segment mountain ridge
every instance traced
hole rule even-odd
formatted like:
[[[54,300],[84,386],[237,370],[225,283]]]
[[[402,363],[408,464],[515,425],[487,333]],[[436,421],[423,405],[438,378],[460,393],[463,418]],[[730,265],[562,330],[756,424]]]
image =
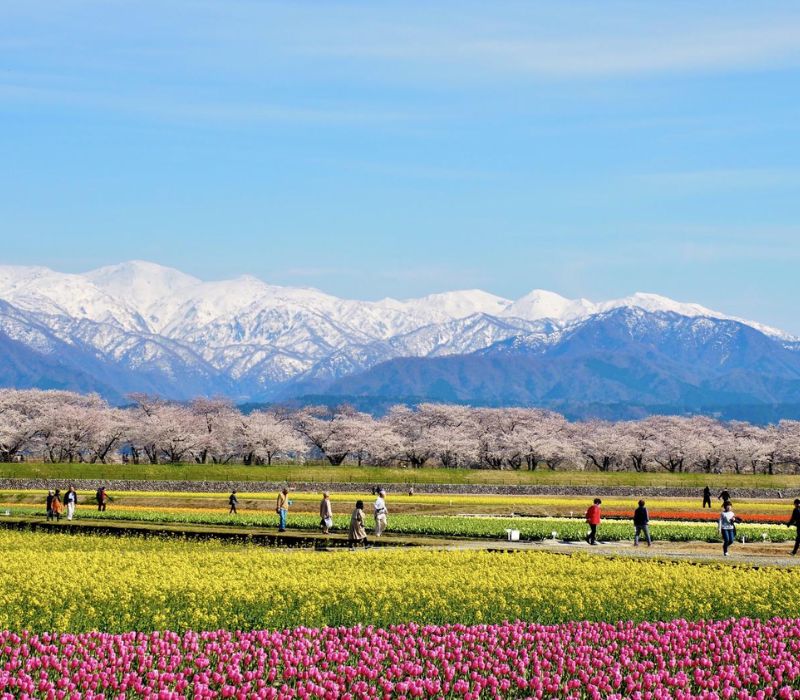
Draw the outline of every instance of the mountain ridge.
[[[8,386],[65,386],[99,392],[117,402],[129,391],[144,390],[178,399],[221,393],[237,401],[289,400],[304,395],[331,395],[332,390],[354,395],[391,362],[408,373],[393,380],[411,396],[420,392],[411,379],[416,373],[431,374],[425,363],[449,358],[469,375],[461,388],[439,384],[444,399],[497,401],[504,398],[486,386],[508,386],[506,401],[556,400],[533,391],[524,393],[533,376],[548,378],[557,369],[566,376],[579,369],[589,388],[602,385],[602,374],[612,370],[589,351],[594,344],[644,370],[653,355],[673,374],[665,385],[678,399],[689,391],[676,388],[687,363],[707,363],[707,357],[682,354],[679,333],[690,323],[696,336],[704,330],[724,344],[721,329],[748,328],[763,345],[758,366],[744,345],[731,345],[730,352],[745,359],[736,373],[727,373],[727,382],[742,385],[742,401],[795,401],[792,391],[783,393],[761,375],[790,367],[791,382],[800,341],[783,331],[655,294],[641,293],[605,302],[566,298],[545,290],[534,290],[515,301],[476,289],[431,294],[417,299],[366,301],[342,299],[312,288],[277,286],[248,275],[210,283],[173,269],[144,261],[131,261],[79,274],[55,272],[44,267],[0,266],[0,331],[10,357],[0,379]],[[625,337],[619,319],[635,324],[647,318],[651,344]],[[656,353],[651,343],[675,333],[673,351]],[[614,390],[605,399],[637,402],[640,398]],[[722,387],[697,385],[713,399]],[[535,356],[548,357],[550,370],[530,360]],[[562,381],[563,393],[580,389]],[[656,398],[647,393],[645,406]],[[596,400],[590,390],[584,400]],[[582,342],[585,354],[575,351]],[[30,350],[25,366],[24,347]]]

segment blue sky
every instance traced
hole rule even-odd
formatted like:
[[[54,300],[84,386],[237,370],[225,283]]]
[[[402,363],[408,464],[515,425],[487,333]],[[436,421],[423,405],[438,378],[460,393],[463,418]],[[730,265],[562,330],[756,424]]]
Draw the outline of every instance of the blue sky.
[[[403,297],[476,286],[512,298],[537,287],[598,300],[648,290],[746,316],[799,333],[800,189],[800,6],[796,3],[323,2],[55,0],[48,2],[5,0],[0,9],[0,263],[44,265],[72,272],[133,258],[158,261],[210,280],[251,273],[271,282],[315,287],[351,298]]]

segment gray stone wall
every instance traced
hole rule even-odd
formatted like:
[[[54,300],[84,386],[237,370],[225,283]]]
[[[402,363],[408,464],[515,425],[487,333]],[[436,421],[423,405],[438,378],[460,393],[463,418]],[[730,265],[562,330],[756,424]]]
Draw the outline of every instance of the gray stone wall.
[[[227,493],[234,488],[242,494],[260,492],[277,492],[286,485],[293,490],[316,492],[324,491],[362,494],[371,490],[371,484],[356,483],[301,482],[220,481],[168,481],[112,480],[17,479],[3,478],[0,482],[0,489],[11,490],[65,488],[71,483],[80,492],[93,492],[102,484],[109,492],[120,491],[153,491],[215,493]],[[681,497],[696,498],[699,506],[702,499],[702,489],[683,487],[643,487],[609,486],[605,487],[541,485],[409,484],[392,483],[384,485],[388,493],[406,493],[412,485],[416,494],[539,495],[615,496],[637,498],[642,497]],[[794,498],[800,496],[800,489],[739,489],[731,488],[733,498]],[[712,493],[715,505],[717,492]]]

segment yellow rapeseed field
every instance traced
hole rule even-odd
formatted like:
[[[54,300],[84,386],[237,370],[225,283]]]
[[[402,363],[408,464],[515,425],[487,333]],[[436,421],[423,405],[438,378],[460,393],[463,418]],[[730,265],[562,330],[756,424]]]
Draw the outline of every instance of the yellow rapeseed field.
[[[484,505],[517,507],[526,506],[554,507],[564,509],[574,509],[576,513],[583,513],[593,499],[589,496],[559,495],[430,494],[418,494],[410,496],[403,492],[394,493],[390,486],[387,500],[390,504],[408,506],[420,505],[467,506],[480,506]],[[168,500],[177,506],[183,501],[195,501],[222,500],[227,502],[228,492],[109,491],[113,499]],[[737,511],[775,512],[785,514],[788,520],[792,507],[791,499],[735,498],[734,503]],[[670,497],[646,498],[647,506],[653,510],[701,510],[701,498]],[[26,502],[44,503],[47,490],[0,490],[0,499],[3,503]],[[624,496],[603,496],[603,506],[610,509],[635,508],[639,495]],[[298,505],[303,504],[315,510],[321,498],[320,492],[291,491],[289,498]],[[365,490],[363,493],[330,493],[331,502],[351,505],[358,499],[368,502],[376,497]],[[271,505],[276,499],[277,492],[257,492],[239,491],[240,499],[265,501]],[[93,494],[81,494],[80,503],[93,504]],[[711,512],[715,513],[720,510],[721,502],[715,498]]]
[[[517,619],[550,622],[584,619],[594,620],[753,617],[797,614],[796,592],[800,583],[800,571],[614,559],[529,552],[502,554],[475,551],[375,550],[352,552],[281,551],[251,546],[172,540],[61,535],[0,531],[0,628],[68,631],[231,628],[241,629],[364,624],[386,625],[405,621],[478,623]]]

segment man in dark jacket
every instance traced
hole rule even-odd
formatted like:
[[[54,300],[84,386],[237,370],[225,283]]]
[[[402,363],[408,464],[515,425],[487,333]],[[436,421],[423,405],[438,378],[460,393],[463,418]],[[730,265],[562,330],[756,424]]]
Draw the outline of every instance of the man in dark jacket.
[[[639,500],[637,508],[634,513],[633,520],[635,528],[634,546],[638,546],[640,535],[644,534],[649,548],[651,545],[651,539],[649,531],[649,515],[644,500]]]
[[[794,507],[790,519],[787,524],[787,527],[795,526],[797,529],[796,537],[792,555],[796,555],[800,546],[800,499],[794,499]]]
[[[229,514],[237,514],[237,509],[238,501],[237,494],[236,490],[233,490],[229,497],[229,503],[230,507]]]
[[[703,492],[703,502],[702,506],[703,508],[707,507],[710,508],[712,507],[711,496],[711,492],[710,488],[706,485]]]

